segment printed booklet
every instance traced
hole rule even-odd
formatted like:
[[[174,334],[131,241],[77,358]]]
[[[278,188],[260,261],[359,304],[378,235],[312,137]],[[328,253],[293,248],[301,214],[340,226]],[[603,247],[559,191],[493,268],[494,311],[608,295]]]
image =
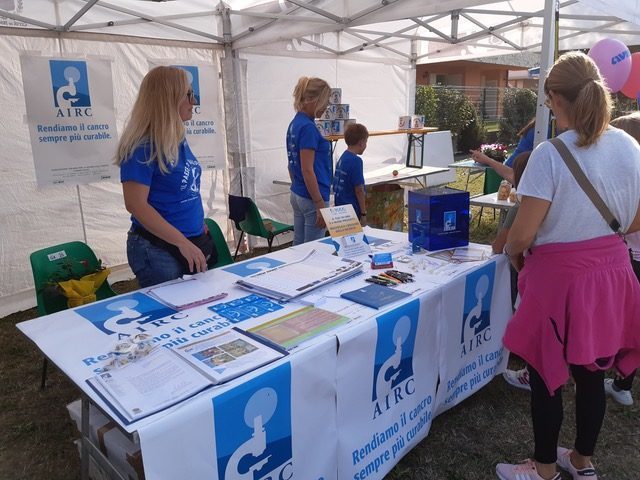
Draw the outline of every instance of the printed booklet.
[[[276,345],[271,345],[268,341],[236,328],[183,345],[174,349],[158,347],[147,355],[118,368],[103,372],[86,381],[105,402],[109,404],[122,421],[127,424],[162,410],[178,403],[213,385],[225,382],[287,355],[287,351]]]

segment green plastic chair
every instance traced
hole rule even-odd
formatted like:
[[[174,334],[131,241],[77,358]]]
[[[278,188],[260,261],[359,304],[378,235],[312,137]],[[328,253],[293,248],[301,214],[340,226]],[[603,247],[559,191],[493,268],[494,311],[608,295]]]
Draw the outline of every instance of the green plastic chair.
[[[210,269],[232,264],[234,261],[229,250],[228,245],[218,224],[213,219],[205,218],[205,222],[210,235],[217,251],[217,260],[214,264],[209,264],[208,267]]]
[[[229,218],[234,221],[236,228],[242,232],[233,258],[236,258],[245,233],[249,235],[257,236],[266,239],[268,244],[268,252],[271,252],[273,240],[276,236],[289,231],[293,231],[293,225],[282,223],[269,218],[262,218],[256,205],[250,198],[246,197],[233,195],[229,194]],[[269,225],[268,229],[265,225]]]
[[[98,259],[92,249],[85,243],[78,241],[74,241],[45,248],[32,253],[30,259],[36,293],[37,307],[39,316],[44,316],[67,309],[67,298],[61,295],[52,296],[45,294],[45,287],[50,284],[68,279],[72,276],[81,276],[92,273],[98,269],[99,265]],[[108,298],[116,295],[106,280],[96,292],[97,300]],[[41,383],[41,389],[45,388],[48,361],[45,356],[43,363]]]

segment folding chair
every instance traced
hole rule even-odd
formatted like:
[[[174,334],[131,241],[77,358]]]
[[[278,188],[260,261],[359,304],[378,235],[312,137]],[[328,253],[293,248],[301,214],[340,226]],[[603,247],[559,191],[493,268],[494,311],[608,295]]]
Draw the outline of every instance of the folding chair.
[[[98,259],[92,249],[84,243],[79,241],[74,241],[45,248],[32,253],[30,259],[36,293],[38,316],[43,316],[67,309],[67,298],[62,295],[46,295],[45,287],[70,278],[74,276],[82,276],[96,271],[99,266]],[[96,299],[100,300],[117,295],[111,288],[106,280],[96,292]],[[48,361],[46,356],[43,361],[41,384],[41,389],[44,389],[46,381]]]
[[[234,262],[227,243],[219,226],[213,219],[205,218],[205,222],[209,233],[214,243],[217,253],[217,258],[216,263],[208,264],[208,268],[215,268],[228,265]]]
[[[485,173],[483,191],[483,195],[497,192],[503,179],[498,174],[493,168],[486,168]],[[481,207],[478,217],[478,227],[480,224],[484,207]],[[495,208],[494,211],[494,220],[495,218]]]
[[[236,229],[242,232],[240,236],[234,256],[234,261],[237,256],[244,234],[265,238],[268,244],[268,252],[271,252],[273,240],[277,235],[293,230],[293,225],[281,223],[269,218],[262,218],[256,205],[250,198],[246,197],[233,195],[229,194],[229,218],[234,222]]]

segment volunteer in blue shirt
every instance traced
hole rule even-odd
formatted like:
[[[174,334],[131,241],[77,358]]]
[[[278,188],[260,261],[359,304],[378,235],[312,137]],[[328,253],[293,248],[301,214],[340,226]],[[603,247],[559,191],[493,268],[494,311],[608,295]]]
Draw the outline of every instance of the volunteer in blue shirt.
[[[348,126],[345,131],[344,138],[348,148],[341,156],[337,164],[333,182],[333,188],[336,206],[351,204],[360,220],[362,226],[366,225],[366,216],[365,183],[363,175],[363,162],[360,155],[366,150],[369,133],[364,125],[356,123]]]
[[[188,272],[201,272],[207,270],[207,260],[214,252],[213,244],[205,229],[200,187],[201,168],[185,139],[184,122],[191,119],[194,96],[185,71],[179,68],[161,66],[153,69],[144,77],[129,120],[119,141],[116,162],[120,167],[125,206],[131,214],[132,226],[128,234],[127,245],[128,261],[142,288],[177,278]]]
[[[296,113],[287,130],[286,141],[288,160],[288,169],[292,184],[290,198],[294,216],[294,234],[293,245],[295,245],[322,238],[325,232],[325,224],[319,210],[329,206],[330,189],[332,180],[332,164],[330,142],[319,133],[314,120],[320,116],[328,106],[331,90],[327,82],[318,78],[300,77],[293,93]]]

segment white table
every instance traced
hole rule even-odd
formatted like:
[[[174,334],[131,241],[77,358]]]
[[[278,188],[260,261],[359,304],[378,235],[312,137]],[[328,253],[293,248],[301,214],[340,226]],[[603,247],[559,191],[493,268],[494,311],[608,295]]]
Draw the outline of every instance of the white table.
[[[393,164],[380,167],[374,170],[364,172],[365,185],[369,186],[387,183],[399,183],[408,180],[416,179],[421,186],[426,186],[425,180],[427,176],[448,171],[448,167],[435,167],[431,166],[415,167],[407,167],[401,164]],[[290,186],[291,180],[274,180],[272,184]],[[392,175],[395,170],[398,175]]]
[[[449,168],[464,169],[468,169],[467,176],[467,182],[466,180],[465,190],[468,190],[468,184],[471,179],[472,175],[477,176],[484,174],[488,166],[474,161],[474,160],[469,159],[461,161],[455,162],[448,165]]]
[[[143,330],[152,335],[158,344],[172,348],[187,340],[235,326],[248,328],[305,306],[292,301],[281,310],[234,325],[203,306],[155,319],[148,316],[154,311],[142,309],[141,291],[133,292],[85,306],[20,323],[18,327],[82,390],[83,396],[101,408],[127,431],[139,435],[146,478],[152,480],[171,478],[194,479],[240,478],[235,470],[228,474],[232,461],[241,459],[252,474],[254,469],[260,478],[323,478],[327,480],[353,478],[357,472],[366,471],[368,480],[382,479],[400,458],[427,435],[433,418],[472,395],[506,367],[507,355],[500,342],[511,312],[508,263],[502,254],[477,263],[453,264],[422,255],[411,257],[411,263],[396,262],[395,269],[414,272],[417,282],[404,285],[412,296],[378,311],[340,299],[340,293],[367,285],[364,280],[372,271],[318,291],[317,306],[352,318],[351,322],[314,339],[284,358],[222,385],[210,388],[174,407],[125,426],[85,382],[95,369],[108,362],[108,354],[119,336]],[[274,261],[299,260],[308,248],[334,250],[325,240],[281,250],[242,263],[249,271]],[[201,278],[211,282],[212,290],[229,292],[224,302],[244,297],[249,294],[233,285],[239,275],[227,270],[236,264],[206,272]],[[407,251],[406,233],[367,229],[368,235],[391,240],[390,251]],[[118,304],[143,315],[117,324],[110,322]],[[273,400],[256,416],[254,397],[260,392]],[[371,443],[373,437],[391,429],[395,433],[387,441]],[[88,427],[88,402],[82,416]],[[84,452],[99,455],[99,450],[86,448]]]
[[[498,192],[476,196],[470,198],[470,205],[481,207],[481,209],[486,208],[498,209],[500,211],[499,224],[501,225],[504,221],[507,212],[517,204],[508,200],[497,200]]]

